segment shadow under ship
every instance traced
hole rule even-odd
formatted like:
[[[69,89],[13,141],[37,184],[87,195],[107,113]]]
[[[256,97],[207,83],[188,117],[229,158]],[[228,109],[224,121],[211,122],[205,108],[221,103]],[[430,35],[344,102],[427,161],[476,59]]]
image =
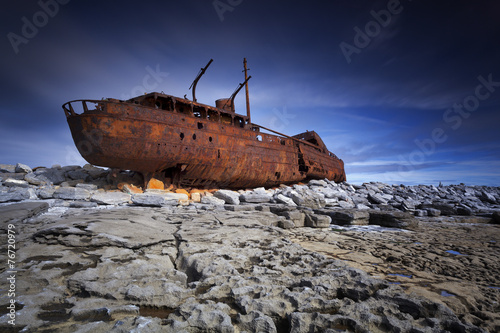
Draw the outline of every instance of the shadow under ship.
[[[212,61],[202,68],[191,86],[193,99],[181,98],[157,92],[145,94],[125,101],[111,98],[100,100],[76,100],[65,103],[63,107],[76,147],[84,159],[94,165],[138,172],[142,174],[146,185],[153,178],[182,187],[227,188],[233,189],[263,187],[270,187],[314,179],[328,179],[339,183],[346,180],[343,161],[329,151],[317,133],[309,131],[291,137],[252,123],[249,106],[247,67],[244,59],[245,79],[230,97],[217,100],[215,107],[198,103],[195,94],[196,84]],[[234,98],[244,85],[246,89],[247,115],[236,114],[234,107]]]

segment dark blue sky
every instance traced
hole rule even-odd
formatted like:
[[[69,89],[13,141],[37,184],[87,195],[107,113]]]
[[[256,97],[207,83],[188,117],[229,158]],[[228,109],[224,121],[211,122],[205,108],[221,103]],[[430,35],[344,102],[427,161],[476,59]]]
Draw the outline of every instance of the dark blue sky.
[[[0,22],[1,32],[2,102],[0,106],[0,163],[25,163],[31,166],[83,164],[72,140],[61,105],[72,99],[128,98],[145,92],[160,91],[177,96],[190,95],[189,86],[200,69],[213,57],[213,62],[197,88],[197,101],[212,105],[216,99],[229,96],[243,79],[242,58],[247,58],[252,78],[249,84],[253,122],[292,135],[308,130],[318,132],[330,150],[345,161],[348,181],[355,183],[370,181],[411,184],[455,183],[500,185],[500,19],[500,3],[496,1],[395,1],[252,1],[248,0],[120,1],[40,0],[11,2],[3,8]],[[237,112],[245,113],[244,96],[241,92],[237,100]]]

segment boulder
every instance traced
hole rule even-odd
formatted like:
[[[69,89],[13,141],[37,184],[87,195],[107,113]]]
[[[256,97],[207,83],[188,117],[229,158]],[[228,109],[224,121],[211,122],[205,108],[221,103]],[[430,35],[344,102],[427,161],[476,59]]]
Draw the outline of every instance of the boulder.
[[[500,211],[496,211],[492,214],[492,218],[491,223],[496,224],[500,224]]]
[[[271,195],[261,188],[262,189],[256,189],[252,191],[248,191],[243,193],[239,196],[240,201],[251,203],[266,203],[271,201],[272,197]]]
[[[7,179],[3,181],[4,186],[11,187],[21,187],[25,188],[29,187],[29,183],[28,182],[24,180],[20,180],[9,178],[7,178]]]
[[[484,202],[490,203],[492,204],[496,204],[497,202],[497,201],[495,197],[492,193],[490,193],[484,190],[480,193],[482,194],[478,197]]]
[[[213,194],[216,198],[224,200],[225,204],[235,205],[239,205],[240,203],[240,198],[239,200],[240,195],[236,192],[228,190],[221,190],[217,191]]]
[[[220,199],[212,195],[206,195],[201,198],[201,203],[203,204],[216,205],[221,206],[226,204],[226,202],[222,199]]]
[[[75,185],[75,187],[80,188],[81,188],[85,189],[89,191],[93,191],[97,190],[97,186],[98,185],[90,184],[79,183]]]
[[[136,205],[145,206],[150,206],[159,207],[169,205],[177,205],[179,201],[178,199],[172,198],[167,199],[164,195],[153,193],[140,193],[134,194],[131,198],[132,202]]]
[[[293,223],[295,227],[304,227],[305,223],[305,214],[302,212],[298,210],[289,210],[287,211],[283,211],[279,213],[278,214],[278,215],[283,216],[288,220],[289,220]]]
[[[340,225],[369,225],[369,219],[370,213],[366,210],[346,209],[344,210],[315,210],[315,214],[322,214],[330,216],[333,224]]]
[[[286,204],[286,205],[294,207],[298,205],[291,199],[291,198],[284,195],[280,193],[280,194],[275,195],[274,197],[277,202],[280,203]]]
[[[386,227],[408,229],[416,227],[418,223],[414,216],[410,214],[405,212],[395,211],[377,211],[374,210],[370,211],[369,224],[378,225]]]
[[[431,208],[427,208],[426,211],[428,216],[433,217],[437,217],[441,215],[441,211],[439,209]]]
[[[314,214],[310,212],[306,212],[305,215],[305,225],[306,227],[319,228],[327,228],[329,227],[332,220],[329,216],[325,215]]]
[[[24,180],[25,180],[31,184],[34,185],[41,185],[46,184],[51,182],[49,180],[44,178],[44,179],[38,177],[32,172],[33,173],[29,173],[24,176]]]
[[[368,198],[372,203],[379,204],[387,204],[388,202],[383,196],[377,193],[370,193],[368,194]]]
[[[291,191],[291,197],[297,206],[306,207],[314,209],[324,208],[326,204],[324,196],[311,190],[307,189],[303,189],[298,191]]]
[[[24,164],[18,163],[17,163],[15,167],[15,172],[18,173],[31,173],[32,171],[32,169],[28,166]]]
[[[0,164],[0,173],[14,173],[16,168],[16,166],[15,165],[5,164]]]
[[[91,197],[91,201],[95,202],[99,204],[108,205],[116,205],[125,204],[129,203],[131,199],[131,195],[126,193],[120,192],[100,192],[93,194]]]
[[[29,200],[33,200],[37,199],[36,193],[35,193],[34,189],[31,188],[13,187],[8,191],[6,192],[0,192],[0,203],[4,202],[17,201]]]
[[[42,181],[47,183],[51,183],[55,185],[59,185],[60,184],[66,180],[64,173],[65,172],[60,169],[54,168],[41,168],[34,171],[34,176],[35,174],[36,178]]]
[[[86,200],[90,199],[91,195],[91,193],[87,190],[83,188],[71,187],[63,187],[56,189],[53,194],[53,197],[58,199],[73,200]]]

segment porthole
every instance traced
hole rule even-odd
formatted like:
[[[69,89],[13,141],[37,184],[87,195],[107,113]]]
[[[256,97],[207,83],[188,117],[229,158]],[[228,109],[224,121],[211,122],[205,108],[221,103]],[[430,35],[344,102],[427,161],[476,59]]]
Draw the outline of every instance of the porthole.
[[[192,140],[196,140],[196,134],[193,134],[192,138],[194,139]]]
[[[213,140],[211,136],[209,138],[209,142],[212,142]]]
[[[184,138],[184,133],[180,133],[180,139],[183,140]]]

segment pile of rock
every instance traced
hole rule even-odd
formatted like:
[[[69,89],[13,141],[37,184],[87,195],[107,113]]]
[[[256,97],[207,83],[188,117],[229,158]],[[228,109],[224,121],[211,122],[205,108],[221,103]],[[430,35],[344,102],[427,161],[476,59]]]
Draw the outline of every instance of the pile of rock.
[[[271,189],[258,188],[250,190],[194,190],[188,191],[181,189],[148,189],[144,191],[131,183],[140,180],[140,176],[129,172],[118,172],[87,165],[83,167],[73,166],[32,169],[22,164],[15,165],[0,165],[0,202],[31,200],[48,200],[52,206],[87,207],[96,207],[100,205],[131,205],[160,207],[165,206],[188,206],[192,208],[205,210],[222,209],[237,211],[257,210],[271,212],[283,217],[279,225],[284,228],[303,227],[327,227],[331,224],[350,225],[376,224],[390,227],[411,228],[417,223],[415,217],[460,215],[465,216],[483,216],[499,224],[500,198],[500,188],[496,187],[456,185],[443,186],[425,185],[412,186],[394,185],[373,182],[356,185],[345,182],[338,184],[328,180],[311,180],[307,185],[298,184]]]

